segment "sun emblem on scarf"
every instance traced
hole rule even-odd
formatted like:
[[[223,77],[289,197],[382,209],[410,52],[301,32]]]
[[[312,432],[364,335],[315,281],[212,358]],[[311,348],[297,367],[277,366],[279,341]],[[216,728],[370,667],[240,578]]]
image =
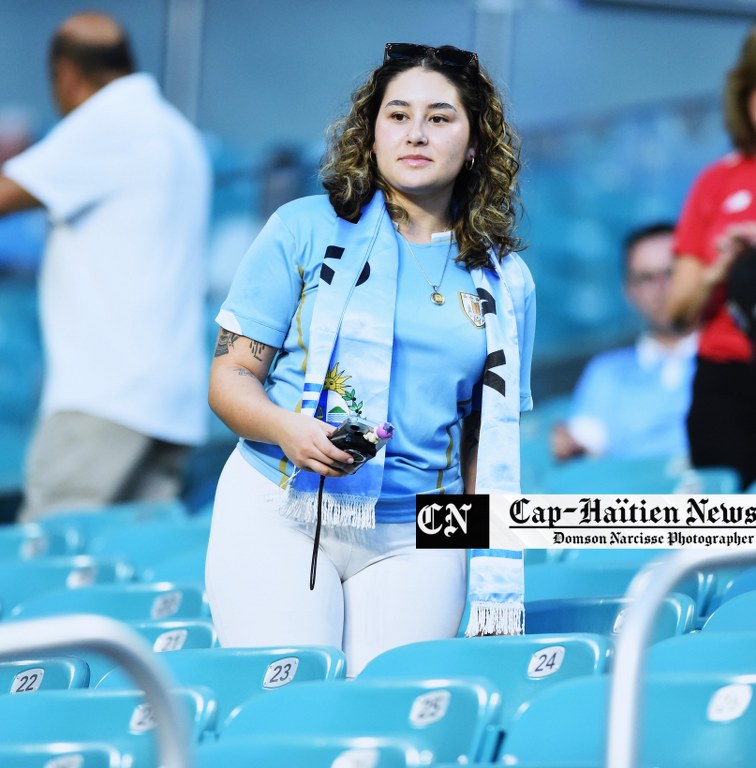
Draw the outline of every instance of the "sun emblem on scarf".
[[[333,391],[342,396],[346,394],[345,385],[347,381],[352,376],[338,370],[338,363],[334,363],[333,369],[329,370],[325,378],[324,389]]]
[[[339,370],[338,361],[327,373],[323,387],[323,394],[316,413],[316,418],[323,418],[330,423],[339,423],[351,414],[361,416],[364,402],[358,401],[354,388],[347,385],[348,380],[353,377],[344,370]]]

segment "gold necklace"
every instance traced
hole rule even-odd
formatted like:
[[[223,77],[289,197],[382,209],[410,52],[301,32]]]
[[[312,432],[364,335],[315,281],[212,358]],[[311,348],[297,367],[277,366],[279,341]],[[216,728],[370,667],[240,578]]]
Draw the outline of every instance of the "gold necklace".
[[[452,238],[451,233],[449,235],[449,245],[441,275],[437,283],[434,284],[429,278],[421,262],[416,255],[408,239],[404,238],[406,244],[412,256],[416,262],[426,281],[432,289],[430,296],[430,300],[437,305],[443,305],[445,301],[445,297],[439,290],[444,277],[451,250]]]

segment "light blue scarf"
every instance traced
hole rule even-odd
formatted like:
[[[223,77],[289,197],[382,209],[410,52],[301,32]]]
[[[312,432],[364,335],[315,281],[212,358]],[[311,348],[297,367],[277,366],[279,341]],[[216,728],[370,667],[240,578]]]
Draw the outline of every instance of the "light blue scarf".
[[[323,262],[312,319],[301,411],[336,425],[353,412],[376,424],[387,419],[398,261],[397,233],[385,207],[383,195],[378,190],[355,224],[339,218]],[[520,355],[514,301],[524,302],[525,284],[522,268],[514,258],[492,259],[493,269],[475,269],[470,272],[480,300],[480,309],[485,322],[487,353],[482,392],[481,426],[478,453],[476,493],[519,492]],[[522,633],[523,620],[522,550],[472,550],[470,562],[470,621],[467,632]],[[353,475],[326,479],[322,497],[323,524],[372,528],[375,524],[375,507],[381,487],[385,451],[381,451]],[[300,520],[313,522],[317,515],[317,491],[321,476],[311,472],[296,472],[288,485],[285,514]],[[360,301],[350,301],[354,287],[360,283]]]

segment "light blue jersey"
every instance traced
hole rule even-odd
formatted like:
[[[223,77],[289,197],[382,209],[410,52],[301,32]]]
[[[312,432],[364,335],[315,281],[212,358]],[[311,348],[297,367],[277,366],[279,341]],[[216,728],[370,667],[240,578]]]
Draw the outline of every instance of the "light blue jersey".
[[[377,522],[413,522],[416,493],[463,493],[460,465],[461,422],[479,402],[479,386],[486,358],[485,330],[474,310],[475,287],[468,269],[454,262],[458,250],[448,236],[439,235],[430,244],[409,244],[398,234],[399,263],[388,416],[396,428],[394,439],[387,445],[382,489],[376,509]],[[285,205],[273,215],[245,255],[216,321],[224,328],[280,349],[265,384],[271,401],[291,411],[300,405],[309,341],[309,328],[321,270],[328,271],[330,259],[338,259],[338,249],[330,249],[336,218],[326,196],[304,198]],[[283,484],[293,469],[278,446],[242,440],[241,449],[245,459],[275,483]],[[350,365],[360,365],[356,360],[330,372],[326,387],[341,397],[351,412],[360,411],[359,395],[350,388]],[[438,289],[446,300],[440,307],[430,300],[432,288],[444,273]],[[360,285],[369,279],[369,262],[354,289],[353,301],[359,299]]]
[[[689,452],[685,422],[690,403],[697,340],[694,334],[681,339],[676,345],[663,345],[648,336],[643,336],[636,345],[600,353],[590,361],[581,375],[572,398],[569,427],[575,438],[593,454],[622,458],[655,457],[684,457]]]

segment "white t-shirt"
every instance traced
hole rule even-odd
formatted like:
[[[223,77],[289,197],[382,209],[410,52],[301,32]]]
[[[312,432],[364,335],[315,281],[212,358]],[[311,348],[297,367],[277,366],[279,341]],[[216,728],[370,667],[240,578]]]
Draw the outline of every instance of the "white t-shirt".
[[[207,376],[205,313],[205,252],[211,185],[209,163],[198,133],[176,109],[163,99],[152,76],[140,73],[122,77],[105,86],[62,120],[43,140],[6,163],[2,172],[40,200],[48,211],[52,227],[40,275],[40,310],[45,351],[46,374],[40,410],[46,415],[59,411],[84,411],[119,423],[152,437],[185,444],[200,443],[205,437]]]

